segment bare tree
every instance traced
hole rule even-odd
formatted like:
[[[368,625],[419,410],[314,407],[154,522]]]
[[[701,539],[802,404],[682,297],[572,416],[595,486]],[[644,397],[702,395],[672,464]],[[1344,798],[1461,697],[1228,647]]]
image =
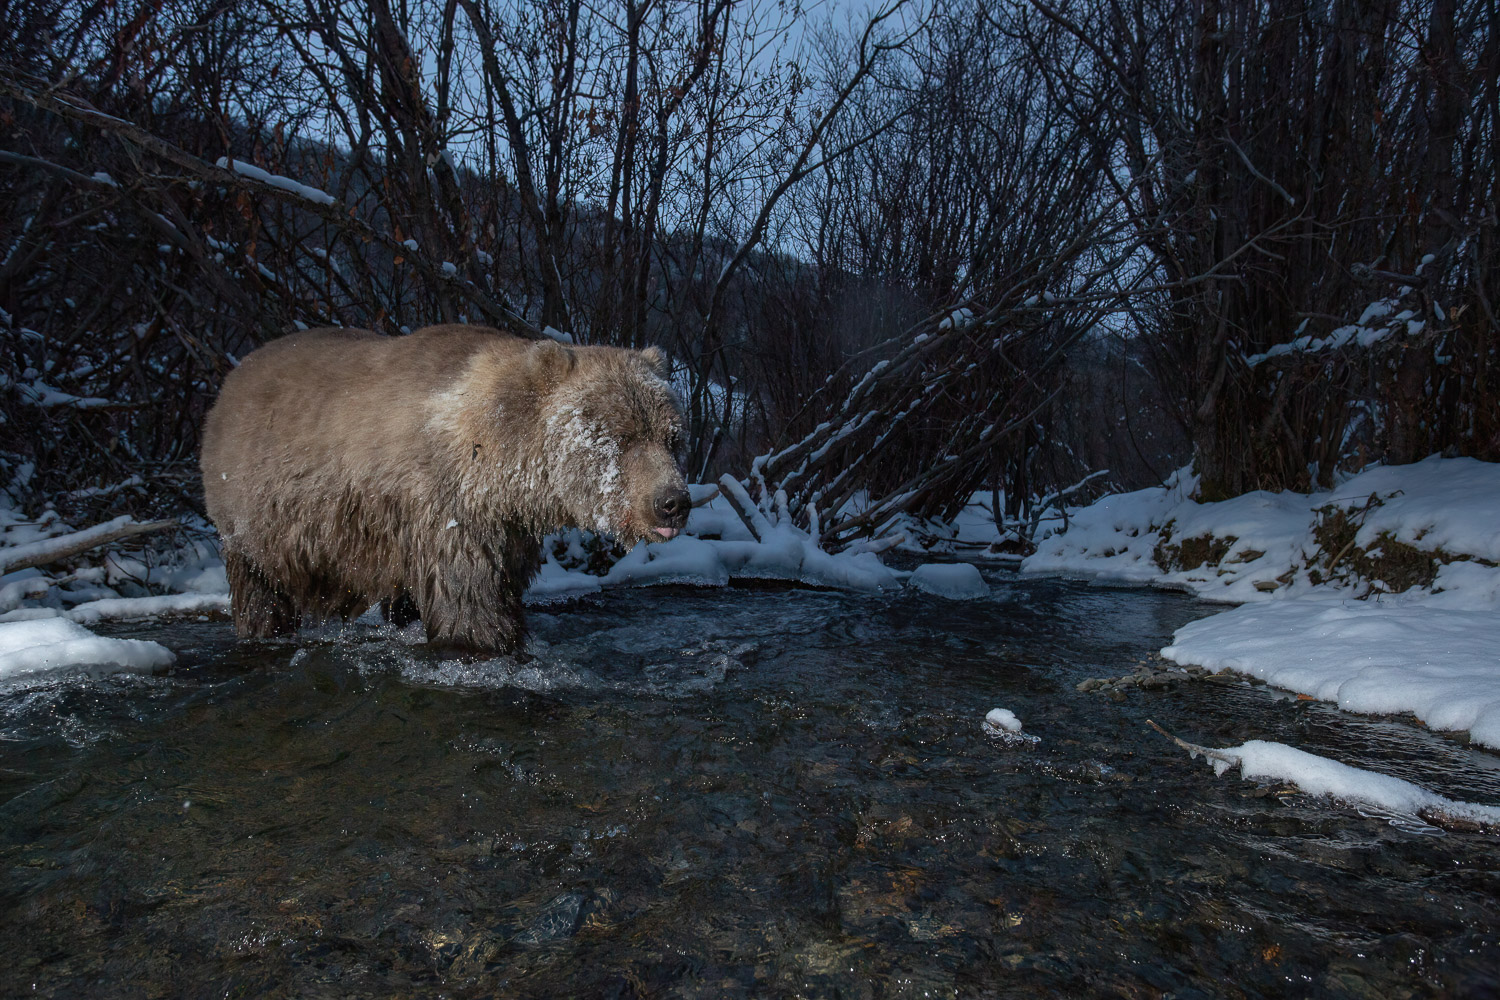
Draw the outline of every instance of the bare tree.
[[[948,516],[982,488],[1005,519],[1026,520],[1030,501],[1081,479],[1104,449],[1087,438],[1131,430],[1096,420],[1070,395],[1128,358],[1145,362],[1156,382],[1109,395],[1161,401],[1195,450],[1204,496],[1309,485],[1371,458],[1406,461],[1437,450],[1500,457],[1496,328],[1497,0],[1229,4],[1219,0],[956,0],[922,9],[898,0],[841,31],[793,31],[804,11],[772,0],[366,0],[180,0],[84,5],[22,0],[0,11],[0,194],[15,211],[0,219],[3,406],[27,453],[60,481],[186,466],[202,411],[223,373],[242,353],[296,325],[363,325],[392,334],[439,319],[489,323],[523,335],[669,348],[688,404],[693,474],[753,466],[769,504],[777,492],[833,546],[908,519]]]
[[[757,463],[755,471],[767,495],[779,491],[831,547],[880,531],[901,515],[921,519],[953,516],[977,489],[1003,486],[1014,516],[1033,493],[1032,473],[1051,442],[1046,419],[1064,387],[1063,367],[1072,347],[1137,290],[1119,283],[1142,244],[1122,212],[1123,198],[1102,188],[1101,176],[1113,147],[1110,135],[1091,126],[1101,115],[1097,105],[1051,101],[1046,78],[1028,48],[983,19],[984,9],[963,9],[935,20],[909,65],[905,90],[920,95],[914,111],[831,173],[823,208],[833,221],[820,231],[819,257],[913,290],[928,312],[917,324],[854,358],[807,402],[813,429]]]
[[[57,364],[55,341],[86,342],[110,371],[127,371],[119,343],[104,344],[96,331],[146,327],[173,333],[190,362],[173,431],[190,454],[197,416],[225,367],[253,345],[296,325],[358,325],[395,333],[433,321],[485,321],[527,337],[549,333],[631,345],[662,341],[686,367],[696,455],[706,464],[732,420],[735,370],[724,331],[743,325],[731,302],[742,298],[743,269],[760,258],[785,194],[818,170],[831,153],[821,144],[854,90],[895,44],[879,12],[860,37],[854,61],[821,78],[784,46],[799,9],[757,0],[704,4],[643,0],[593,7],[569,0],[439,0],[412,3],[267,0],[231,5],[203,1],[78,8],[36,0],[16,6],[19,60],[0,71],[0,94],[21,121],[22,147],[3,149],[0,178],[20,209],[0,282],[11,330],[32,330],[41,347],[18,344],[13,376]],[[111,386],[123,407],[151,400],[143,383]],[[107,315],[55,315],[80,298],[109,304]],[[78,211],[84,202],[109,225],[80,228]],[[55,250],[66,260],[61,272],[38,265]],[[104,294],[69,294],[102,285]]]
[[[1257,488],[1304,488],[1376,456],[1404,462],[1445,447],[1490,457],[1498,453],[1491,405],[1477,403],[1494,371],[1493,335],[1463,329],[1482,315],[1497,259],[1493,256],[1494,111],[1479,98],[1493,89],[1496,70],[1493,3],[1275,3],[1167,2],[1056,3],[1034,0],[1036,18],[1078,40],[1083,59],[1048,71],[1068,94],[1105,92],[1122,141],[1117,183],[1141,232],[1149,232],[1153,265],[1171,282],[1215,267],[1234,279],[1207,286],[1181,286],[1142,317],[1158,376],[1178,403],[1180,420],[1194,443],[1204,496],[1218,498]],[[1369,352],[1348,335],[1373,302],[1404,298],[1402,328]],[[1350,349],[1303,350],[1336,341]]]

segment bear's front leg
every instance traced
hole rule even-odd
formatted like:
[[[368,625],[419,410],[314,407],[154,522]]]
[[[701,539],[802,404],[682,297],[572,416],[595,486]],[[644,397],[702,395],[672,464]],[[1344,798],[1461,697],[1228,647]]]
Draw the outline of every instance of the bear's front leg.
[[[488,587],[467,589],[460,594],[421,605],[420,616],[424,624],[429,644],[465,652],[492,655],[518,655],[525,640],[524,621],[519,594],[509,595],[492,582]]]
[[[539,562],[539,545],[534,541],[518,543],[511,552],[500,555],[496,547],[463,537],[459,530],[452,530],[442,546],[445,551],[416,590],[417,605],[430,643],[476,653],[520,655],[526,636],[522,596]]]

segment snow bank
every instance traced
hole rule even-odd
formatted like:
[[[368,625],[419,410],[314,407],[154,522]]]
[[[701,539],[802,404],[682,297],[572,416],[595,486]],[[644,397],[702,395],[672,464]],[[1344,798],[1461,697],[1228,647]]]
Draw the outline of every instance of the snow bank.
[[[171,665],[176,658],[171,651],[157,643],[148,641],[99,637],[72,621],[56,617],[41,620],[0,624],[0,679],[77,667],[105,667],[134,671],[151,671]]]
[[[637,544],[600,576],[584,571],[590,563],[588,550],[597,540],[576,530],[555,533],[543,541],[548,562],[525,598],[532,604],[568,596],[566,588],[575,585],[579,594],[602,588],[675,584],[724,587],[734,580],[782,580],[806,585],[871,593],[901,588],[901,575],[887,567],[873,553],[826,553],[809,534],[773,510],[767,511],[752,504],[741,488],[739,498],[757,528],[753,533],[723,494],[714,495],[714,488],[695,484],[689,491],[706,503],[692,510],[685,530],[671,541]]]
[[[1500,563],[1500,465],[1467,458],[1444,459],[1434,456],[1412,465],[1380,467],[1362,473],[1331,493],[1333,505],[1347,508],[1376,494],[1381,502],[1366,514],[1356,537],[1356,546],[1369,547],[1384,533],[1395,540],[1426,551],[1444,551]]]
[[[1182,664],[1194,664],[1215,671],[1229,669],[1259,677],[1278,687],[1337,704],[1341,708],[1359,713],[1386,714],[1409,712],[1435,730],[1468,731],[1473,742],[1500,748],[1500,615],[1414,605],[1396,606],[1373,602],[1302,599],[1248,605],[1182,626],[1161,655]]]
[[[1040,541],[1036,553],[1021,562],[1023,572],[1178,587],[1205,599],[1239,603],[1329,592],[1328,576],[1343,574],[1336,589],[1354,599],[1385,588],[1376,581],[1352,577],[1349,561],[1333,563],[1340,553],[1322,551],[1317,534],[1331,514],[1341,513],[1357,525],[1353,547],[1377,556],[1385,538],[1434,555],[1441,563],[1437,581],[1407,599],[1461,589],[1500,587],[1500,578],[1491,579],[1488,564],[1500,563],[1500,464],[1434,457],[1410,465],[1373,468],[1354,476],[1332,491],[1310,494],[1254,492],[1219,503],[1201,504],[1189,498],[1193,483],[1181,472],[1166,486],[1107,497],[1090,506],[1071,511],[1068,528]]]
[[[547,559],[523,597],[526,603],[541,604],[563,601],[599,591],[600,587],[598,578],[585,573],[571,572],[565,569],[553,559]]]
[[[1199,563],[1160,573],[1160,583],[1182,587],[1205,599],[1240,602],[1259,600],[1285,585],[1281,578],[1293,567],[1300,567],[1312,543],[1311,526],[1314,519],[1307,496],[1256,491],[1220,503],[1200,504],[1188,498],[1169,511],[1164,526],[1163,555],[1173,556],[1173,542],[1178,542],[1178,553],[1186,552],[1189,540],[1213,540],[1228,546],[1223,555],[1210,564]]]
[[[1081,575],[1096,579],[1145,584],[1157,581],[1163,575],[1153,556],[1161,528],[1175,509],[1186,502],[1180,491],[1172,487],[1159,487],[1129,493],[1107,496],[1091,506],[1072,511],[1065,531],[1041,540],[1035,553],[1022,561],[1022,572],[1059,575]]]
[[[1434,457],[1410,465],[1372,468],[1321,494],[1255,492],[1220,503],[1199,504],[1175,485],[1111,497],[1072,513],[1068,531],[1045,539],[1022,570],[1179,587],[1206,599],[1239,602],[1244,606],[1183,626],[1161,654],[1179,663],[1251,674],[1281,688],[1331,702],[1349,711],[1380,714],[1411,713],[1433,729],[1468,733],[1474,743],[1500,748],[1500,551],[1500,464]],[[1385,550],[1406,547],[1437,570],[1400,593],[1388,593],[1395,584],[1378,577]],[[1322,543],[1332,538],[1339,551],[1326,551]],[[1343,518],[1343,535],[1330,530]]]
[[[641,542],[611,568],[601,581],[604,586],[620,586],[676,583],[705,586],[725,586],[729,581],[728,569],[712,544],[684,534],[668,542],[651,545]]]
[[[774,529],[765,540],[694,537],[689,529],[670,541],[649,544],[639,543],[600,577],[554,562],[547,564],[527,595],[528,603],[556,598],[565,589],[574,586],[579,594],[602,588],[680,584],[699,586],[725,586],[735,579],[779,580],[829,588],[871,592],[901,587],[899,576],[870,554],[830,554],[820,550],[809,536],[786,527]]]

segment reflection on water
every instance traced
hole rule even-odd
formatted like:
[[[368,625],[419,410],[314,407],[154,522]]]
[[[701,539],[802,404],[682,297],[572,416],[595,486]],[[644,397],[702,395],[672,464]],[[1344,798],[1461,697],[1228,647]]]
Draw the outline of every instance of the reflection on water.
[[[70,997],[302,996],[602,997],[1287,996],[1361,997],[1494,995],[1500,963],[1500,866],[1493,837],[1461,833],[1429,838],[1335,805],[1217,777],[1142,725],[1148,715],[1187,738],[1220,745],[1270,738],[1405,776],[1461,797],[1500,802],[1497,760],[1402,722],[1355,718],[1259,689],[1187,684],[1114,703],[1073,690],[1082,677],[1120,674],[1207,608],[1181,596],[996,576],[989,604],[805,592],[656,590],[614,593],[560,613],[534,614],[535,659],[525,664],[440,661],[407,634],[371,629],[304,636],[300,644],[235,644],[226,624],[138,627],[181,652],[178,673],[0,692],[0,994]],[[1040,742],[1008,744],[982,731],[986,710],[1011,708]]]

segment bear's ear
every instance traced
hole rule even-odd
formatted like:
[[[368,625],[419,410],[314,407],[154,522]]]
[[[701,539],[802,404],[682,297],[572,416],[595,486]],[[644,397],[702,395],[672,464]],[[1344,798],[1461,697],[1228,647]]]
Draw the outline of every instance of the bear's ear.
[[[664,352],[656,346],[649,346],[639,353],[651,372],[663,379],[669,378],[670,370],[670,364]]]
[[[537,341],[531,346],[528,355],[528,363],[533,372],[549,380],[559,380],[568,374],[576,364],[576,356],[574,352],[562,344],[549,339]]]

